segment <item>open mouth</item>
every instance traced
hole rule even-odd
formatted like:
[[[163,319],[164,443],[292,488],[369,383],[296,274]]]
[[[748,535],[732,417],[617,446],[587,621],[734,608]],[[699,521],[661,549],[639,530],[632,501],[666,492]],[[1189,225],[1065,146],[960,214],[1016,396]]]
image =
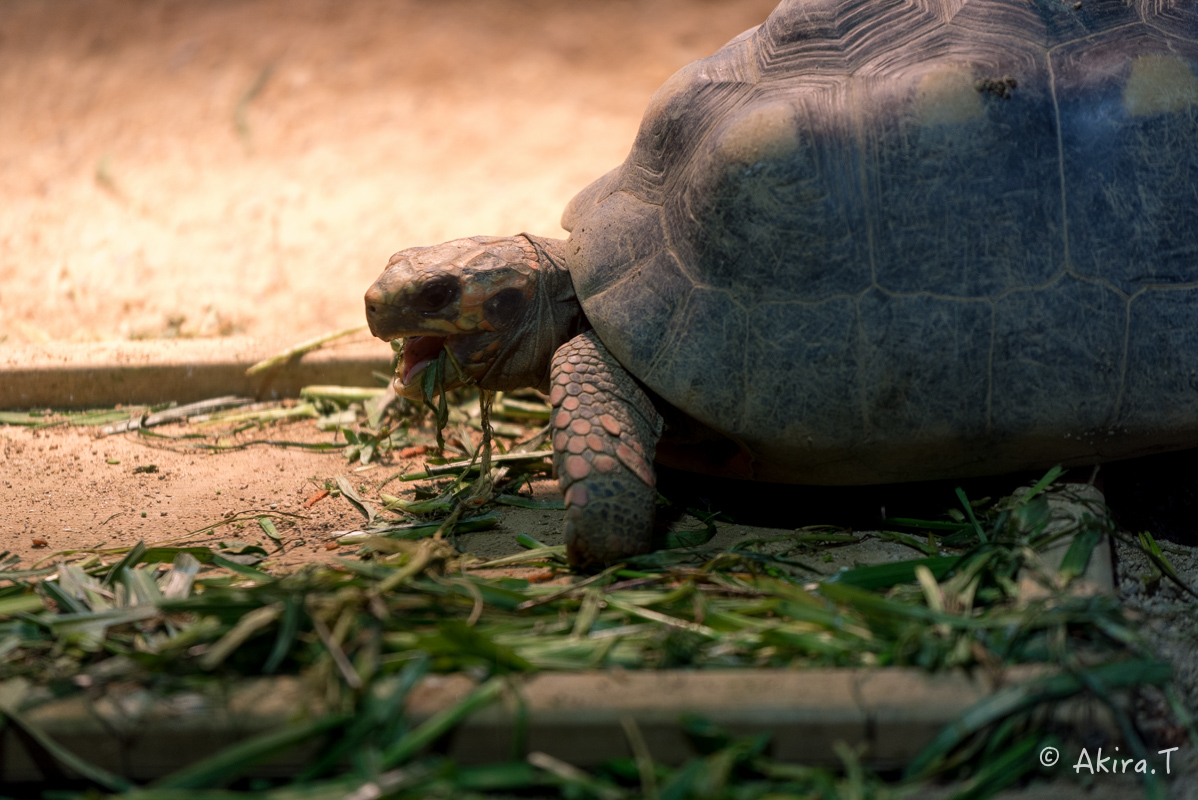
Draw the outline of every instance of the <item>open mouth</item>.
[[[406,337],[404,342],[401,380],[404,386],[411,385],[412,380],[430,364],[438,358],[446,343],[447,337],[442,336],[422,335]]]

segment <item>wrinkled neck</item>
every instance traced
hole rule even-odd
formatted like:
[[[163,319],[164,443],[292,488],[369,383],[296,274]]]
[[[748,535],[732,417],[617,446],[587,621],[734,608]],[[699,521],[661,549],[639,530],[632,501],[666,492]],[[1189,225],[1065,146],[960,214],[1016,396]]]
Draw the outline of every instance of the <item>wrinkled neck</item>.
[[[565,241],[522,234],[537,250],[539,265],[536,293],[522,324],[501,343],[495,366],[481,383],[485,388],[504,391],[528,387],[549,391],[550,366],[554,353],[563,344],[590,327],[584,315],[564,260]]]

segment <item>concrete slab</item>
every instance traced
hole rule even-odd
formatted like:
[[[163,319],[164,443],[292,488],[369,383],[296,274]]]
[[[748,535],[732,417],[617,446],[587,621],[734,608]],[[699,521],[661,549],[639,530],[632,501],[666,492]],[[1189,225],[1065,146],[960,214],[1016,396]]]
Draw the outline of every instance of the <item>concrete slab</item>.
[[[21,345],[0,349],[0,409],[58,408],[70,409],[194,402],[228,394],[264,400],[298,396],[300,388],[312,384],[362,386],[379,386],[373,373],[390,374],[391,352],[387,344],[361,337],[331,344],[258,375],[246,376],[248,367],[295,346],[296,341],[273,341],[241,337],[89,343],[85,344],[59,343]]]
[[[811,765],[840,765],[834,743],[864,748],[864,761],[878,770],[907,764],[949,722],[995,687],[988,677],[957,672],[933,675],[914,669],[718,670],[714,671],[604,671],[516,676],[500,701],[480,711],[449,734],[442,750],[462,764],[490,763],[512,758],[519,693],[527,712],[527,747],[584,768],[631,754],[622,725],[627,718],[636,721],[655,760],[676,765],[695,755],[679,724],[684,714],[697,714],[739,735],[770,734],[772,758]],[[299,678],[283,677],[223,683],[214,681],[160,698],[141,688],[116,684],[88,694],[48,700],[25,712],[25,720],[68,749],[95,764],[135,780],[148,780],[170,773],[235,742],[321,711]],[[461,701],[476,685],[467,675],[425,677],[409,697],[406,709],[416,724]],[[44,774],[9,725],[0,737],[0,783],[38,781]],[[261,777],[294,774],[313,757],[313,748],[300,748],[254,770]],[[0,703],[11,707],[29,703],[31,690],[12,681],[0,685]],[[1008,680],[1027,676],[1026,669],[1008,672]],[[1101,718],[1077,714],[1078,720]]]

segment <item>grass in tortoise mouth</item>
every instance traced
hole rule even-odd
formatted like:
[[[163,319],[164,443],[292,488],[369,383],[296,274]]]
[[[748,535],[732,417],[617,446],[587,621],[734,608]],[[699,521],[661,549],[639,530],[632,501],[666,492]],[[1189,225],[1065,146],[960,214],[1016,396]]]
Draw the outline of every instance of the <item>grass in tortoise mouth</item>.
[[[439,355],[444,348],[448,337],[429,335],[410,336],[403,340],[403,356],[401,376],[401,380],[404,385],[410,385],[412,379],[430,364],[436,361]]]

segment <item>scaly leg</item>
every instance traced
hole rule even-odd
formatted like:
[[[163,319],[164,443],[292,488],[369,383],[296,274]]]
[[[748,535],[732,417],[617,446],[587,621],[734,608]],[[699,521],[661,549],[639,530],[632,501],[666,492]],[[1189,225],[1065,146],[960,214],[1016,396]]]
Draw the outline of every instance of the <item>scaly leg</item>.
[[[576,568],[610,563],[649,551],[656,502],[655,477],[652,464],[663,421],[643,390],[606,349],[593,330],[577,336],[556,350],[551,370],[551,391],[554,461],[566,508],[564,531],[569,561]]]

